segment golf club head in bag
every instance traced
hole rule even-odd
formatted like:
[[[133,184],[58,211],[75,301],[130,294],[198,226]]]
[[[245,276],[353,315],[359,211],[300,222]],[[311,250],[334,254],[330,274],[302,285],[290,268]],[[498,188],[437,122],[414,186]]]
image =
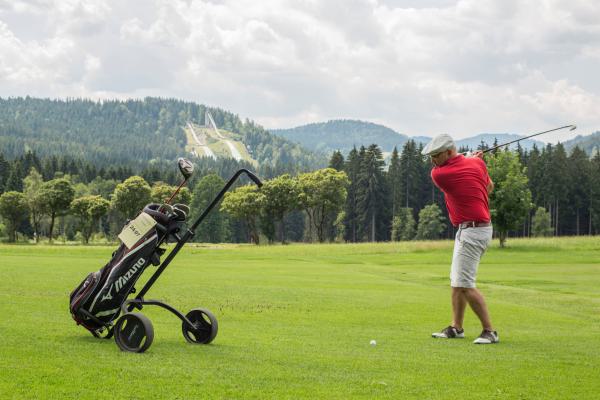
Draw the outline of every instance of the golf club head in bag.
[[[194,169],[193,163],[188,160],[184,158],[178,158],[178,167],[184,179],[182,182],[168,200],[165,201],[165,204],[170,204],[183,186],[187,183],[188,179],[192,176]]]
[[[186,181],[190,178],[193,173],[194,169],[194,165],[188,160],[184,158],[179,158],[178,161],[178,166],[181,173]]]

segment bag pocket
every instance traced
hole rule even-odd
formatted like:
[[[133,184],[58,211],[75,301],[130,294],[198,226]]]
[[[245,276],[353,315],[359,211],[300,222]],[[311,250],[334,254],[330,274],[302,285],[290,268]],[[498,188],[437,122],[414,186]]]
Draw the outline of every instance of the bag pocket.
[[[86,303],[86,302],[94,292],[100,280],[100,271],[95,272],[91,273],[71,292],[70,297],[70,311],[74,318],[79,322],[80,318],[75,317],[79,317],[79,313],[80,307]]]

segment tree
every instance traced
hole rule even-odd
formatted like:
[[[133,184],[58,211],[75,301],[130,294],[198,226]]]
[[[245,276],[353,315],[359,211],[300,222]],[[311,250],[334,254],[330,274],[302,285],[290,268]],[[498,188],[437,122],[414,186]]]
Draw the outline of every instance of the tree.
[[[416,223],[413,214],[413,210],[414,209],[410,208],[403,207],[398,209],[396,214],[393,218],[392,229],[392,241],[408,241],[414,239],[416,233],[415,228]]]
[[[271,219],[279,225],[279,236],[282,243],[285,243],[285,225],[284,221],[285,215],[298,207],[300,194],[300,189],[298,180],[294,179],[287,174],[284,174],[264,183],[261,190],[264,195],[262,206],[262,218]]]
[[[2,216],[9,234],[9,242],[16,242],[17,228],[22,221],[27,218],[28,207],[25,195],[22,193],[14,191],[9,191],[0,195],[0,216]]]
[[[259,245],[259,235],[257,225],[257,218],[260,213],[264,199],[264,194],[259,191],[255,185],[246,185],[238,188],[233,191],[226,193],[221,203],[220,209],[228,214],[232,217],[244,222],[248,230],[249,242]]]
[[[586,153],[578,147],[575,147],[568,159],[568,170],[562,173],[568,172],[568,189],[569,210],[574,210],[574,214],[570,215],[575,218],[575,233],[579,236],[581,229],[580,218],[584,211],[589,205],[589,198],[591,183],[590,169],[591,165]]]
[[[150,195],[152,203],[163,203],[170,198],[177,188],[176,186],[172,186],[162,181],[157,181],[159,182],[155,182],[151,189],[151,195]],[[183,204],[190,204],[192,197],[190,190],[186,187],[182,187],[171,203],[172,204],[182,203]]]
[[[357,214],[359,221],[359,232],[361,237],[367,240],[374,241],[385,240],[389,239],[391,220],[389,202],[389,191],[383,169],[384,163],[381,151],[377,145],[373,144],[368,149],[364,151],[361,161],[357,189]]]
[[[333,225],[337,218],[338,213],[342,211],[347,195],[346,188],[350,183],[345,172],[336,170],[332,168],[327,168],[299,175],[298,179],[300,190],[299,198],[301,207],[306,211],[309,221],[309,226],[316,232],[319,242],[324,242],[326,237],[326,227],[328,222]],[[332,216],[336,217],[328,221]]]
[[[74,195],[74,190],[69,180],[65,178],[58,178],[43,183],[40,188],[40,194],[44,200],[44,212],[50,216],[49,239],[50,243],[52,243],[53,237],[53,231],[56,217],[64,215],[68,213],[70,204],[72,202]]]
[[[221,190],[225,183],[222,178],[215,174],[210,174],[203,177],[195,186],[193,192],[193,199],[190,207],[193,211],[190,220],[194,220],[200,216]],[[228,235],[228,222],[226,217],[217,206],[205,217],[196,233],[196,240],[202,242],[219,243],[225,241]]]
[[[402,177],[400,159],[396,146],[395,146],[392,153],[389,166],[388,173],[388,178],[391,196],[392,208],[392,215],[394,216],[398,215],[398,211],[401,207],[405,207],[402,203],[403,196],[402,195]]]
[[[341,152],[339,151],[334,151],[329,162],[329,168],[332,168],[338,171],[340,171],[344,169],[344,158]]]
[[[17,191],[21,192],[23,189],[23,179],[26,173],[23,169],[22,163],[20,160],[16,160],[12,165],[12,167],[5,182],[4,187],[4,191]]]
[[[559,235],[561,232],[562,219],[566,216],[567,206],[567,202],[571,202],[568,198],[570,183],[568,172],[569,168],[567,155],[563,145],[559,142],[555,148],[547,170],[545,171],[548,175],[549,185],[554,201],[554,218],[555,234]]]
[[[102,216],[106,215],[110,207],[110,202],[99,195],[90,195],[74,199],[71,204],[71,211],[78,221],[78,227],[82,235],[84,244],[87,244],[91,236],[97,227]]]
[[[109,179],[104,179],[100,176],[96,176],[88,185],[89,191],[91,195],[100,195],[106,199],[110,199],[110,197],[119,183],[117,180]]]
[[[542,207],[538,207],[533,218],[533,225],[532,227],[533,235],[537,237],[540,236],[551,236],[553,232],[553,229],[551,225],[551,220],[550,213],[546,209]]]
[[[445,230],[445,221],[440,208],[435,204],[431,204],[424,207],[419,213],[419,219],[416,237],[419,240],[426,240],[439,239],[440,235]]]
[[[344,213],[344,240],[351,242],[355,242],[359,241],[358,234],[357,194],[358,182],[358,177],[360,169],[360,156],[355,147],[350,152],[344,167],[344,171],[349,179],[350,183],[347,189],[347,194]]]
[[[33,166],[28,176],[23,180],[24,194],[28,205],[29,213],[31,220],[31,224],[33,228],[35,242],[38,243],[40,234],[40,224],[44,214],[44,210],[45,198],[42,196],[41,187],[43,183],[43,177]]]
[[[5,190],[5,184],[7,179],[8,179],[10,172],[11,165],[10,164],[4,157],[4,156],[1,152],[0,155],[0,196]]]
[[[399,198],[403,204],[398,204],[398,207],[411,207],[417,209],[420,205],[421,192],[425,187],[426,182],[422,182],[421,178],[423,159],[414,141],[410,139],[404,146],[400,157]]]
[[[597,152],[591,161],[591,165],[590,204],[589,234],[592,234],[594,227],[596,232],[600,232],[600,187],[600,152]]]
[[[505,246],[506,239],[510,230],[518,229],[521,225],[528,214],[531,207],[531,193],[528,187],[528,179],[526,173],[526,169],[522,167],[517,154],[509,151],[500,151],[494,156],[488,159],[488,163],[489,174],[494,184],[494,189],[490,196],[490,206],[494,228],[498,234],[501,248]]]
[[[113,206],[126,218],[132,218],[143,209],[144,206],[150,202],[151,198],[151,189],[147,182],[140,176],[131,176],[121,183],[117,185],[113,193],[112,202]]]

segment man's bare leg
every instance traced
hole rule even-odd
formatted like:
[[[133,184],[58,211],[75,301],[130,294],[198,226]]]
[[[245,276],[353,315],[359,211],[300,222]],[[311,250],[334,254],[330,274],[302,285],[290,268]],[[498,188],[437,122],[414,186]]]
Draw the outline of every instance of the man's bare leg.
[[[464,297],[474,312],[480,320],[484,330],[493,331],[493,329],[489,314],[485,300],[483,296],[478,289],[474,288],[456,288],[461,289]]]
[[[451,325],[459,330],[463,328],[464,315],[467,303],[467,301],[463,291],[464,288],[460,288],[452,287],[452,305],[453,319]]]

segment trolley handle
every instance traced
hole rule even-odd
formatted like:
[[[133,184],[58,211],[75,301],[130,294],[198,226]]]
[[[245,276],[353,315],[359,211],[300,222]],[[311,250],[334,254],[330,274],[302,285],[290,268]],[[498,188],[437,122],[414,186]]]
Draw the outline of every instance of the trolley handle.
[[[194,232],[198,226],[206,217],[219,202],[224,195],[238,178],[241,174],[245,174],[260,188],[262,184],[261,180],[252,172],[244,168],[237,171],[230,179],[223,188],[217,195],[191,227],[190,230],[193,236]]]

